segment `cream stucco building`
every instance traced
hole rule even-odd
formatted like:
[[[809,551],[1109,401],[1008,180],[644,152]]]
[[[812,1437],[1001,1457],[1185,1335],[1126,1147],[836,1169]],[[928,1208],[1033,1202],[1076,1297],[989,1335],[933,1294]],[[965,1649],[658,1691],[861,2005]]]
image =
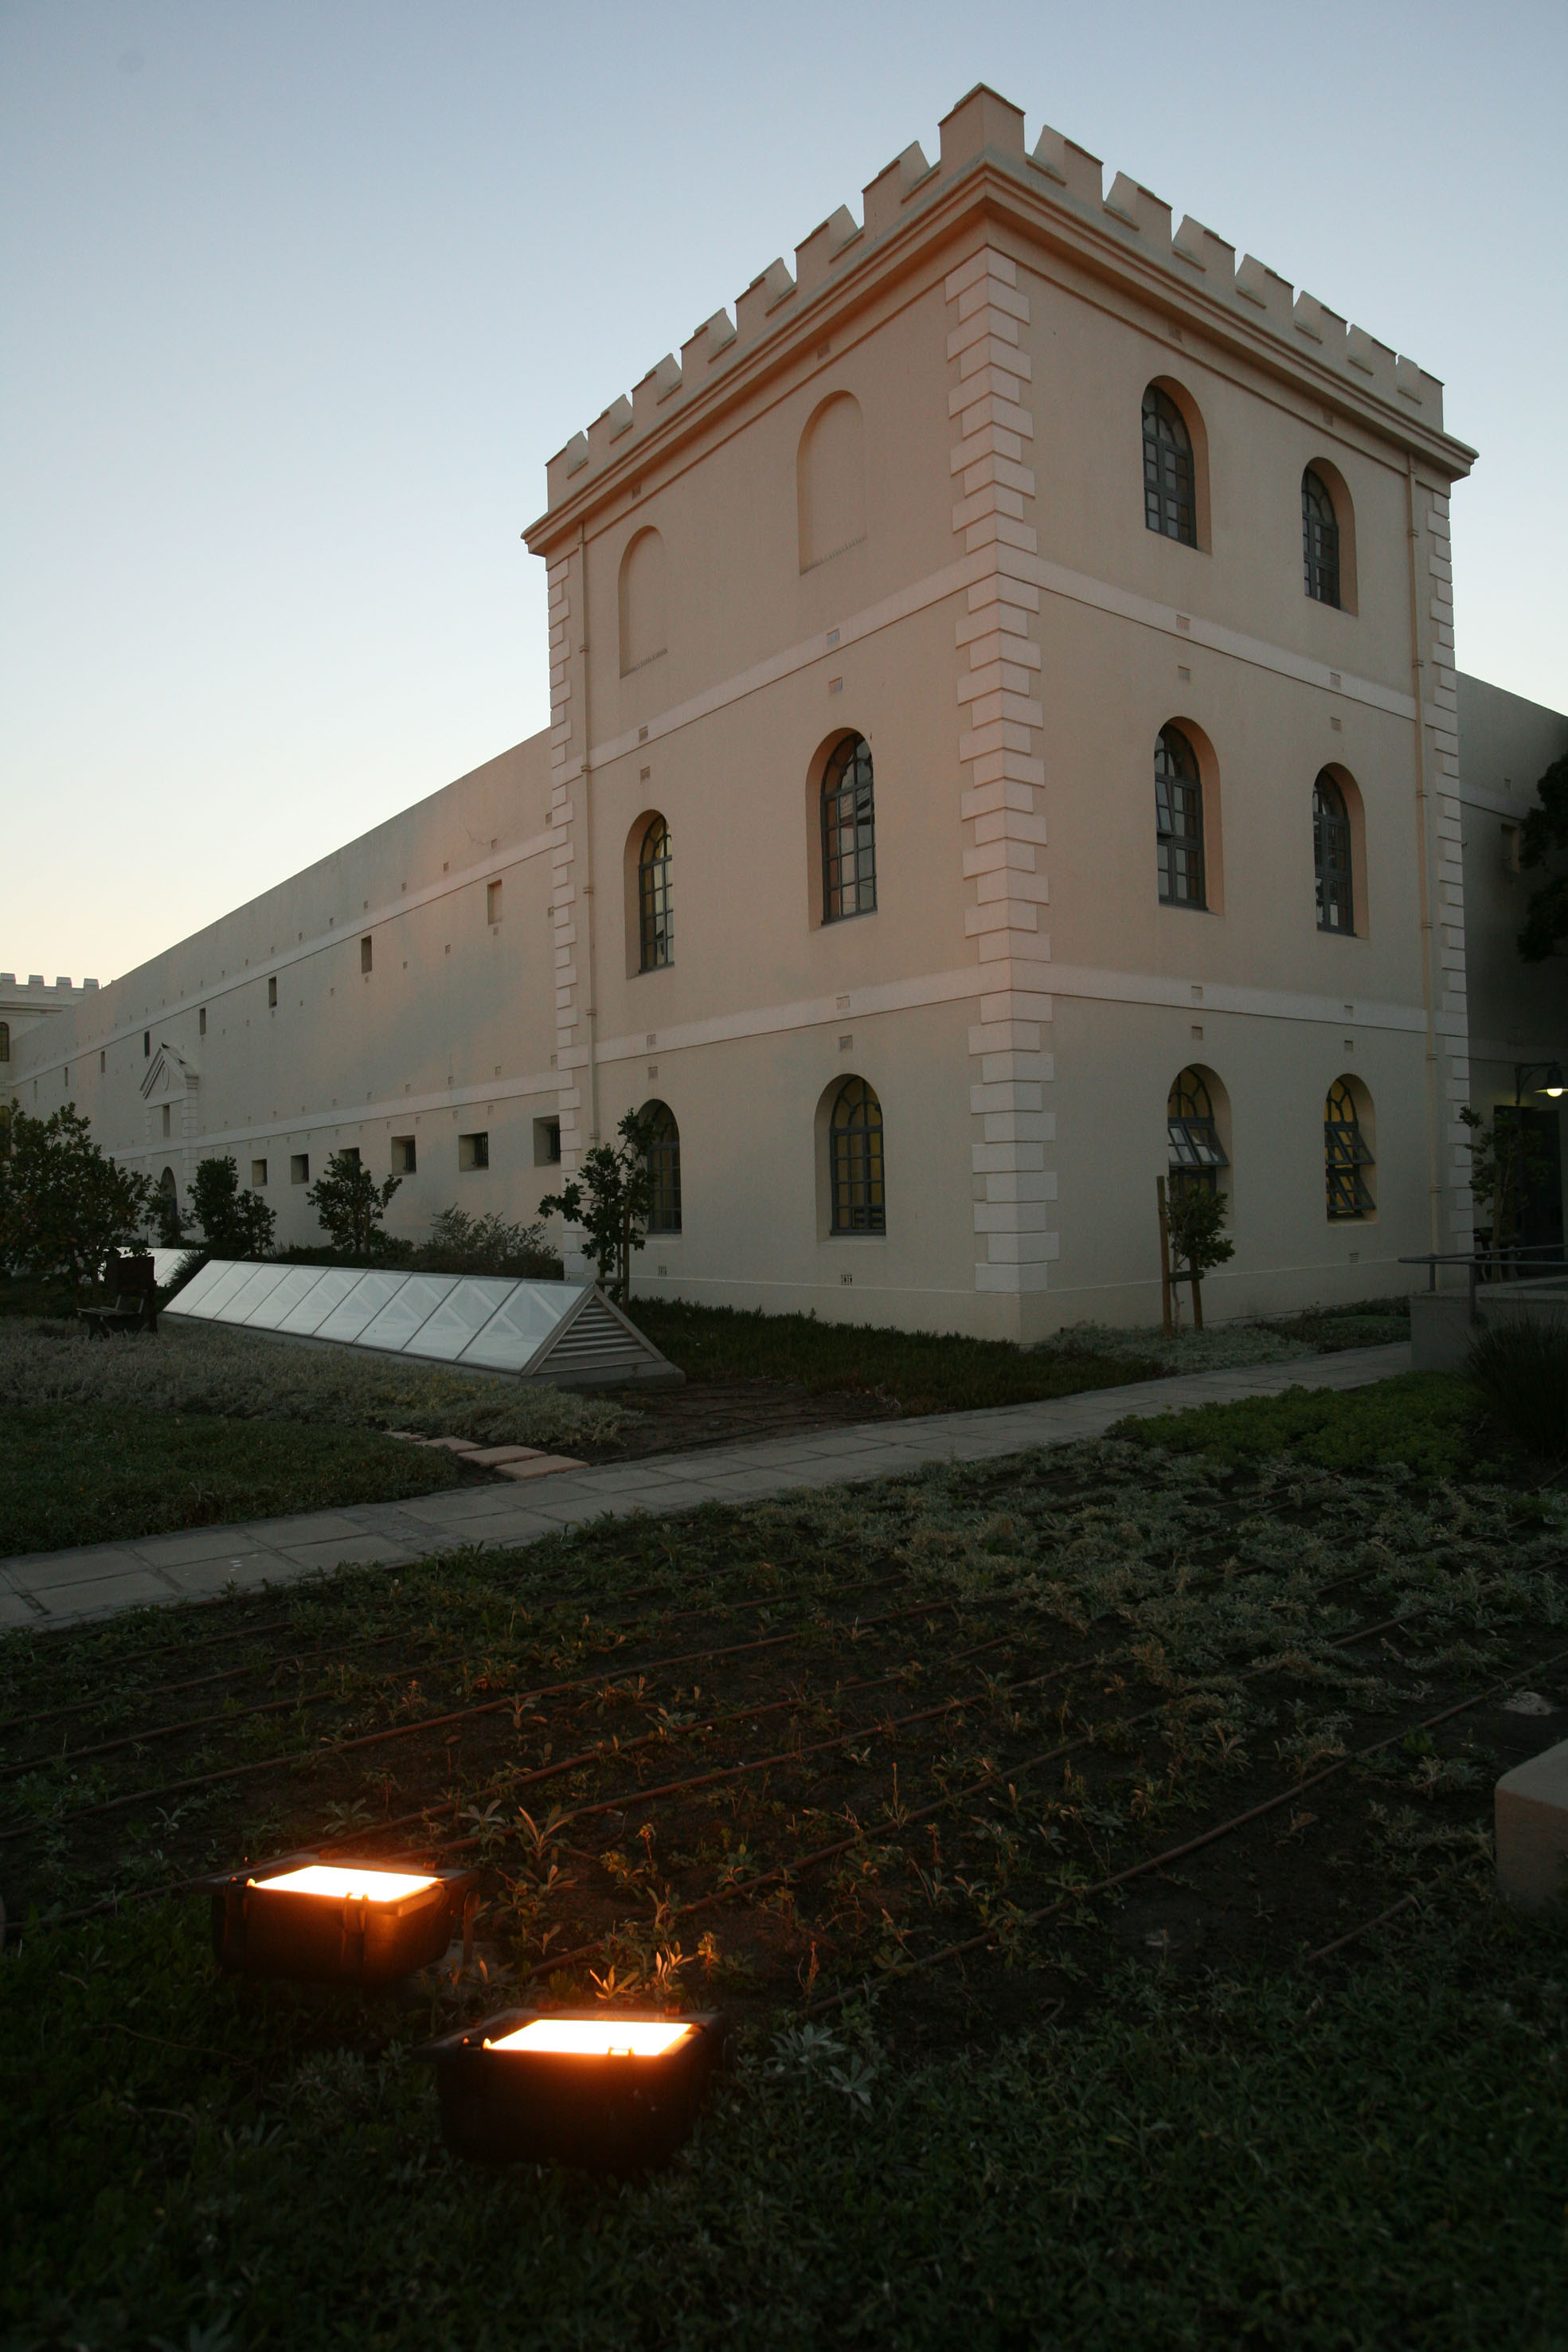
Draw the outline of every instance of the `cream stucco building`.
[[[314,1238],[304,1188],[336,1147],[406,1177],[389,1222],[414,1233],[448,1202],[522,1217],[630,1108],[661,1105],[663,1209],[636,1283],[667,1296],[1030,1339],[1083,1318],[1147,1323],[1159,1314],[1155,1179],[1182,1159],[1221,1163],[1237,1255],[1209,1286],[1210,1313],[1260,1312],[1408,1286],[1399,1257],[1467,1244],[1472,1220],[1459,1109],[1471,1094],[1465,895],[1485,877],[1490,959],[1517,898],[1491,837],[1469,873],[1448,534],[1448,497],[1474,454],[1446,433],[1440,383],[1219,237],[1050,131],[1028,150],[1021,112],[982,87],[945,118],[936,160],[912,146],[865,189],[640,381],[549,463],[547,510],[525,535],[549,580],[552,726],[14,1042],[10,1076],[24,1109],[76,1099],[119,1157],[184,1186],[204,1153],[229,1151],[278,1212],[281,1239]],[[1485,1014],[1488,1056],[1522,1024],[1533,1055],[1562,1027],[1550,982],[1512,1010],[1505,974]],[[1516,716],[1478,685],[1478,725],[1503,743]]]

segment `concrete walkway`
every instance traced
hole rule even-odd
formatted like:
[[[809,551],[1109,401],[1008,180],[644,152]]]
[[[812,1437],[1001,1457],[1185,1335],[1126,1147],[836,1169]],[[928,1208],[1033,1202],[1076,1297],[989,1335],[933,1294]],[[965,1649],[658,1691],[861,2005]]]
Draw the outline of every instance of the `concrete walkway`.
[[[460,1546],[517,1547],[602,1516],[674,1512],[712,1501],[733,1503],[906,1473],[932,1461],[987,1459],[1100,1435],[1120,1418],[1281,1391],[1290,1387],[1351,1389],[1410,1369],[1411,1349],[1405,1343],[1278,1363],[1207,1371],[1020,1405],[853,1425],[775,1441],[752,1442],[562,1473],[528,1486],[466,1486],[421,1497],[19,1557],[0,1560],[0,1628],[63,1626],[138,1606],[288,1583],[340,1565],[399,1566]]]

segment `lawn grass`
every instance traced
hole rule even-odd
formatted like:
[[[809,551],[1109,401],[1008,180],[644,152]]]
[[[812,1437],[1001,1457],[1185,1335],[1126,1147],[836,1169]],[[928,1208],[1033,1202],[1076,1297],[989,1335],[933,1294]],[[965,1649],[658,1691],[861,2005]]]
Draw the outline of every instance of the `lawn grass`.
[[[1288,1454],[1327,1469],[1360,1470],[1399,1463],[1424,1477],[1485,1477],[1499,1475],[1499,1444],[1482,1426],[1483,1403],[1470,1382],[1460,1374],[1426,1371],[1403,1374],[1347,1391],[1290,1389],[1277,1395],[1202,1406],[1116,1423],[1112,1433],[1144,1446],[1214,1455],[1228,1461],[1257,1460]]]
[[[0,1637],[1,1884],[20,1930],[0,1966],[0,2111],[8,2119],[0,2255],[0,2341],[21,2347],[391,2347],[391,2352],[846,2347],[1063,2352],[1243,2345],[1295,2352],[1561,2347],[1568,2269],[1568,1919],[1521,1919],[1495,1905],[1487,1838],[1497,1741],[1521,1721],[1494,1709],[1415,1734],[1403,1727],[1500,1685],[1568,1696],[1560,1541],[1549,1497],[1265,1457],[1239,1462],[1111,1440],[776,1503],[584,1528],[514,1555],[476,1552],[59,1634]],[[737,2067],[686,2153],[646,2182],[456,2166],[443,2153],[430,2076],[410,2053],[431,2029],[507,2004],[537,1962],[528,1999],[595,2003],[588,1964],[559,1965],[591,1932],[620,1970],[685,1946],[681,1995],[738,2018]],[[407,1820],[427,1851],[483,1864],[485,1979],[453,1969],[382,1997],[303,1998],[216,1974],[203,1903],[173,1889],[200,1870]],[[1093,1900],[1087,1885],[1265,1798],[1290,1801],[1231,1838]],[[731,1871],[786,1874],[742,1899],[680,1917]],[[765,1774],[756,1722],[710,1731],[708,1708],[775,1704]],[[1404,1898],[1402,1916],[1323,1964],[1302,1957]],[[962,1713],[919,1731],[883,1719],[952,1691]],[[989,1948],[918,1977],[904,1962],[977,1935]],[[722,1783],[661,1804],[659,1788],[685,1768]],[[1377,1733],[1395,1740],[1320,1784],[1318,1772]],[[831,1875],[798,1859],[826,1835],[847,1842]],[[835,2015],[802,2021],[811,1985],[849,1995]],[[854,1747],[824,1759],[809,1744],[849,1720]],[[88,1700],[91,1712],[30,1730],[28,1714]],[[335,1755],[334,1738],[386,1731],[391,1744]],[[189,1733],[142,1740],[186,1707]],[[1019,1698],[1010,1675],[1060,1674]],[[886,1666],[900,1688],[853,1692]]]
[[[811,1315],[779,1315],[635,1297],[629,1309],[632,1318],[669,1360],[695,1381],[768,1380],[797,1383],[810,1392],[858,1391],[894,1400],[909,1413],[968,1410],[1050,1398],[1156,1377],[1163,1368],[1154,1356],[1123,1358],[1063,1345],[1025,1353],[1010,1342],[823,1321]]]
[[[198,1526],[402,1497],[436,1491],[458,1483],[462,1475],[449,1454],[397,1443],[375,1433],[98,1404],[7,1405],[0,1457],[0,1557],[119,1538],[129,1539]]]

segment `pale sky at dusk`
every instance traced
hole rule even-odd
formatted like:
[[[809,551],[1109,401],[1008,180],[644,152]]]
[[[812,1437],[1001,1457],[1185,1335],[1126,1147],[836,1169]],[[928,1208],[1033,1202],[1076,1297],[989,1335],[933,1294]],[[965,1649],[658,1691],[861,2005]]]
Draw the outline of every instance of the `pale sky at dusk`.
[[[1149,5],[798,4],[779,12],[401,0],[0,0],[0,968],[109,979],[543,725],[548,714],[543,575],[517,536],[544,505],[544,459],[824,217],[915,137],[936,155],[937,118],[980,79],[1024,107],[1030,142],[1050,122],[1445,380],[1448,428],[1481,453],[1453,509],[1460,667],[1541,701],[1568,705],[1560,526],[1568,201],[1568,10],[1562,5]]]

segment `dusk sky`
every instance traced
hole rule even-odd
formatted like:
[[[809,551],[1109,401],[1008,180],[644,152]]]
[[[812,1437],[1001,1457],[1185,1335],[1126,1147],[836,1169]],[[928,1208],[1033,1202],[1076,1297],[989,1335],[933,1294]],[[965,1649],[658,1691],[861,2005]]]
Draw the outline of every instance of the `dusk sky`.
[[[1568,705],[1561,536],[1568,193],[1568,8],[1555,5],[1243,6],[878,5],[543,7],[489,0],[201,0],[0,4],[0,967],[108,980],[547,723],[543,572],[518,538],[544,504],[544,459],[827,215],[915,137],[936,156],[937,118],[980,79],[1024,108],[1030,143],[1045,121],[1203,222],[1446,381],[1447,426],[1481,454],[1453,509],[1460,667],[1542,702]]]

